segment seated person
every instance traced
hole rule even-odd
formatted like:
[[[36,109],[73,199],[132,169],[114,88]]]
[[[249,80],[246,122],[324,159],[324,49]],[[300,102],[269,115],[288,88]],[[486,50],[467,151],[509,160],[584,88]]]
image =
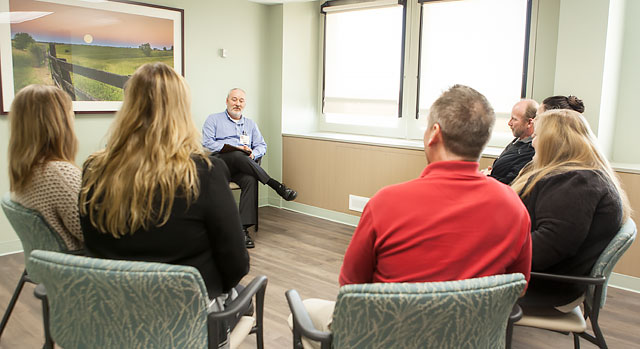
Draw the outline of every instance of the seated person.
[[[383,188],[372,197],[365,208],[345,254],[339,278],[340,285],[364,283],[450,281],[508,273],[522,273],[528,281],[531,260],[530,223],[528,213],[516,193],[508,187],[478,171],[478,160],[490,136],[495,119],[494,111],[484,96],[470,87],[455,85],[439,97],[431,107],[424,139],[424,147],[428,165],[417,179]],[[310,299],[303,301],[318,329],[327,331],[334,302]]]
[[[529,99],[524,99],[514,105],[508,124],[515,138],[508,144],[500,155],[486,173],[492,177],[503,183],[508,184],[517,176],[520,171],[532,158],[535,152],[531,144],[533,131],[533,123],[538,106],[536,101]]]
[[[526,166],[512,184],[513,189],[518,192],[529,212],[532,224],[532,271],[577,276],[587,276],[595,262],[629,215],[630,209],[629,202],[606,158],[599,149],[596,139],[583,116],[572,110],[551,110],[537,116],[533,144],[537,152],[531,163]],[[566,313],[581,302],[586,287],[544,280],[532,280],[525,296],[518,302],[525,308],[545,308],[552,311],[553,307]]]
[[[231,180],[240,186],[241,192],[239,207],[243,228],[246,238],[246,247],[252,249],[255,245],[248,232],[248,228],[256,224],[257,190],[257,181],[268,185],[273,189],[284,199],[288,201],[294,200],[297,196],[297,192],[289,188],[269,176],[260,165],[261,159],[265,155],[267,146],[255,122],[242,114],[246,105],[245,92],[241,89],[235,88],[229,91],[226,100],[227,109],[223,112],[209,115],[203,127],[203,146],[213,152],[225,162],[231,173]],[[228,151],[235,148],[241,151]]]
[[[92,154],[84,164],[80,200],[80,218],[88,254],[94,257],[155,262],[193,266],[199,270],[212,302],[209,307],[218,310],[222,309],[226,296],[249,271],[249,256],[245,247],[240,218],[228,185],[229,171],[222,160],[212,157],[202,148],[199,133],[192,120],[189,91],[184,79],[170,67],[162,63],[150,63],[139,67],[127,83],[122,107],[117,114],[105,149]]]
[[[538,114],[542,113],[549,110],[562,109],[572,110],[579,113],[583,113],[585,109],[584,103],[580,99],[575,96],[553,96],[546,98],[538,108]]]
[[[12,103],[9,115],[10,128],[9,151],[9,174],[11,198],[26,207],[38,211],[53,230],[58,233],[70,251],[83,249],[83,237],[80,224],[77,201],[81,179],[81,170],[74,164],[78,143],[74,130],[74,117],[71,98],[62,90],[54,86],[30,85],[25,87],[17,93]]]

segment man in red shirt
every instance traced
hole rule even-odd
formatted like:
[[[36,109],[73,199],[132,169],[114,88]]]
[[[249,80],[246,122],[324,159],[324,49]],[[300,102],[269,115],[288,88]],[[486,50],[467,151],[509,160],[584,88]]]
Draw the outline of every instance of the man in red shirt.
[[[530,276],[531,256],[530,221],[529,214],[516,193],[510,187],[478,172],[478,160],[491,134],[495,119],[494,111],[484,96],[470,87],[455,85],[439,97],[431,107],[424,139],[424,147],[428,164],[418,179],[383,188],[371,198],[364,210],[345,255],[339,279],[340,285],[360,283],[393,282],[422,282],[458,280],[507,273],[522,273],[528,282]],[[327,331],[335,302],[313,299],[303,301],[316,328]],[[305,341],[305,346],[316,344]]]
[[[424,144],[428,165],[418,179],[383,188],[371,198],[364,210],[345,255],[339,280],[341,285],[359,283],[448,281],[508,273],[522,273],[529,280],[531,259],[530,218],[518,195],[509,187],[479,172],[477,162],[490,136],[495,119],[493,110],[483,95],[469,87],[457,85],[444,93],[431,107],[424,139]]]

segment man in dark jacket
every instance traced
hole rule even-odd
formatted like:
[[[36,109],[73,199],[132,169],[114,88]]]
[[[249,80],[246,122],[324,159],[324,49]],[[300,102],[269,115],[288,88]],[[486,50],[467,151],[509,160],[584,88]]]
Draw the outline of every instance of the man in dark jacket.
[[[533,121],[539,104],[535,101],[530,99],[523,99],[514,105],[512,109],[511,117],[508,124],[515,138],[511,143],[507,145],[499,157],[494,161],[493,166],[486,171],[488,175],[508,185],[513,181],[523,167],[533,158],[535,151],[532,145],[532,135],[534,131]]]

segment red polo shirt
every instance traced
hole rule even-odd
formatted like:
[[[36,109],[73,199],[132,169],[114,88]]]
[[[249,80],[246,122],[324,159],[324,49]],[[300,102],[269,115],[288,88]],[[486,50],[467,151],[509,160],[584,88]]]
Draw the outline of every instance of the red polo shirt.
[[[345,255],[339,279],[341,285],[359,283],[388,282],[421,282],[458,280],[499,274],[520,272],[529,280],[531,261],[530,217],[517,194],[510,187],[478,172],[478,162],[452,161],[443,161],[429,164],[418,179],[383,188],[371,198],[365,208]]]

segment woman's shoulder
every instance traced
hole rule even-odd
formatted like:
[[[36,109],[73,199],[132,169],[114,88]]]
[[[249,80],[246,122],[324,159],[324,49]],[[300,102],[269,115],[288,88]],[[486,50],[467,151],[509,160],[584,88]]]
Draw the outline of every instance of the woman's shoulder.
[[[65,161],[48,161],[40,167],[41,171],[42,171],[39,177],[42,181],[48,181],[74,183],[79,182],[82,174],[80,169],[72,163]]]
[[[553,173],[546,176],[540,182],[582,182],[593,183],[606,182],[605,176],[602,171],[597,170],[585,169],[581,169],[577,170],[572,170],[560,173]]]
[[[80,169],[75,165],[67,161],[50,161],[45,164],[44,169],[46,171],[54,171],[58,173],[64,173],[71,174],[75,175],[80,173]]]
[[[566,189],[566,191],[571,193],[584,192],[588,192],[592,194],[610,192],[613,186],[610,179],[600,170],[582,169],[577,170],[572,170],[561,173],[547,175],[537,183],[533,190],[543,190],[547,188],[551,190],[561,190]]]
[[[212,175],[220,175],[224,176],[229,177],[229,171],[224,161],[212,154],[208,153],[204,157],[199,155],[194,155],[193,158],[199,173],[203,174]]]

